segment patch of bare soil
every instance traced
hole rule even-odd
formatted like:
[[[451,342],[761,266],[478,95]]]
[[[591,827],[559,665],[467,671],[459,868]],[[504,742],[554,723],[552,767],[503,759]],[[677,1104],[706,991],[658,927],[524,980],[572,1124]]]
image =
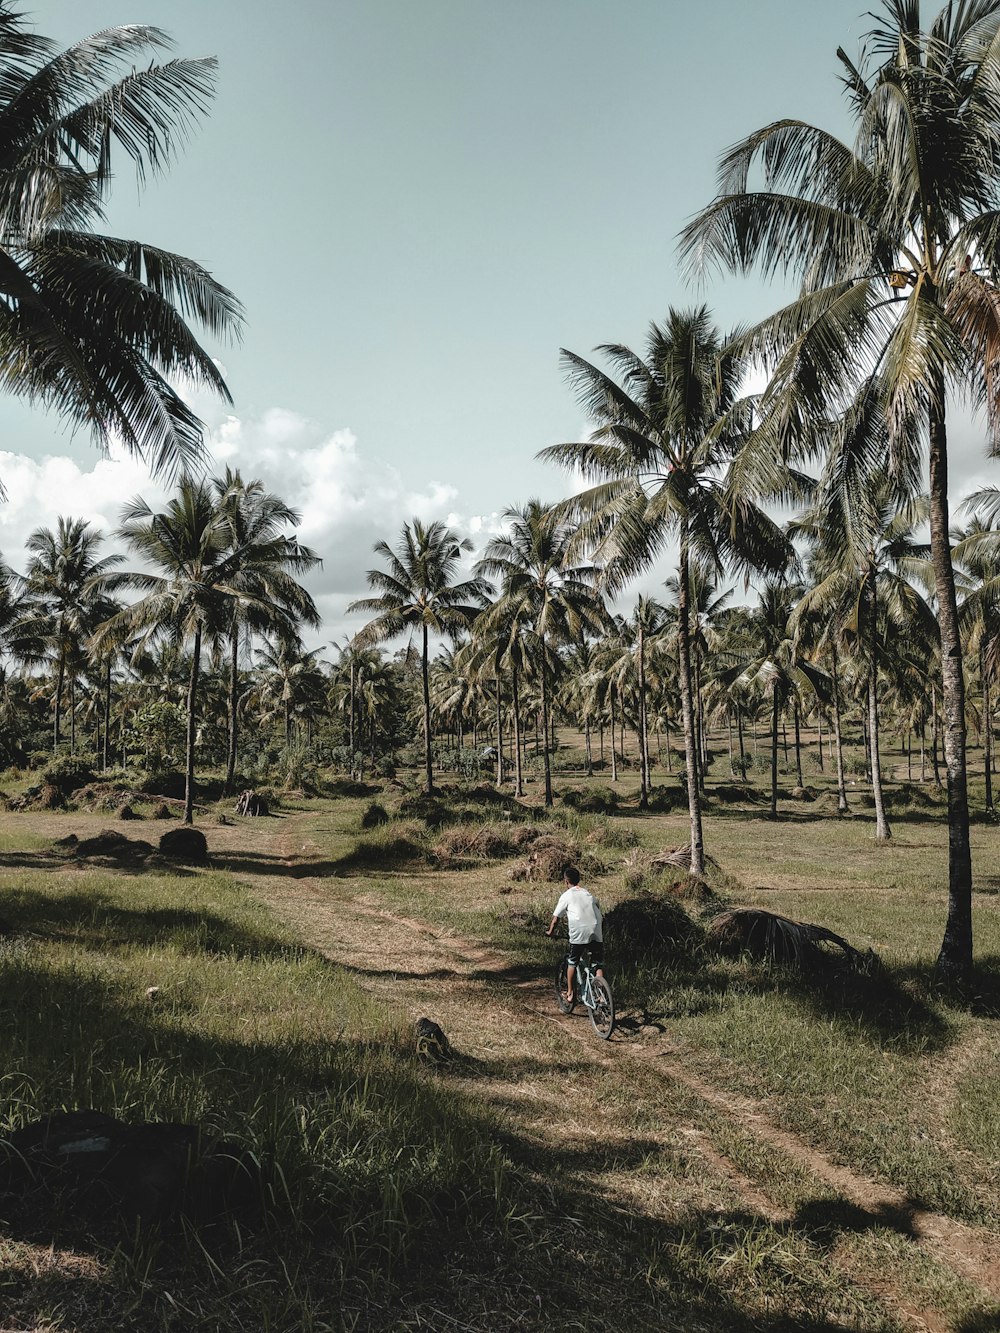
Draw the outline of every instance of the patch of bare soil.
[[[890,1227],[994,1300],[1000,1301],[1000,1243],[995,1236],[924,1208],[896,1188],[870,1179],[828,1157],[802,1138],[772,1123],[758,1103],[725,1090],[687,1067],[677,1049],[637,1021],[608,1044],[597,1041],[588,1024],[557,1015],[548,981],[518,975],[505,957],[477,942],[411,917],[390,912],[358,893],[364,881],[302,877],[293,815],[277,835],[274,875],[254,875],[250,886],[322,953],[414,1018],[425,1013],[440,1023],[458,1051],[474,1052],[488,1072],[476,1079],[476,1091],[518,1115],[521,1127],[545,1137],[567,1141],[628,1136],[605,1118],[599,1101],[585,1105],[560,1093],[566,1074],[555,1067],[553,1041],[558,1035],[560,1060],[565,1060],[565,1040],[577,1042],[576,1059],[588,1065],[619,1069],[622,1060],[639,1061],[782,1154],[869,1217],[873,1226]],[[773,1223],[788,1222],[789,1214],[715,1148],[694,1126],[681,1132],[713,1176],[738,1195],[744,1207]],[[947,1333],[948,1324],[937,1310],[913,1308],[893,1286],[890,1274],[881,1274],[877,1282],[861,1280],[914,1328]],[[627,1182],[603,1176],[601,1184],[617,1198],[634,1193]],[[677,1133],[643,1133],[652,1140],[676,1144]],[[832,1256],[857,1281],[859,1277],[834,1249]],[[656,1213],[652,1189],[647,1201]]]

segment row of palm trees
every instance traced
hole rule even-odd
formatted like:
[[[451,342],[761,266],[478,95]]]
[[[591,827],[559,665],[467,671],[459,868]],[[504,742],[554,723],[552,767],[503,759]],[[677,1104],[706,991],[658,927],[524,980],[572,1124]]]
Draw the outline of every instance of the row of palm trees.
[[[232,785],[237,763],[240,647],[262,636],[269,640],[263,659],[272,677],[283,669],[304,671],[309,655],[301,651],[300,630],[320,625],[315,603],[297,579],[318,563],[318,556],[284,531],[299,516],[257,480],[245,482],[238,471],[227,470],[221,477],[197,480],[185,476],[161,512],[139,497],[124,509],[118,535],[144,565],[142,569],[122,570],[122,555],[97,556],[101,536],[83,521],[60,518],[56,530],[38,529],[28,540],[29,561],[22,579],[4,567],[4,648],[30,670],[46,664],[55,675],[53,746],[58,749],[62,736],[64,686],[68,678],[71,695],[84,672],[105,678],[104,738],[109,735],[112,662],[124,653],[134,665],[165,641],[189,653],[186,698],[185,821],[193,819],[197,702],[203,647],[229,658],[227,787]]]

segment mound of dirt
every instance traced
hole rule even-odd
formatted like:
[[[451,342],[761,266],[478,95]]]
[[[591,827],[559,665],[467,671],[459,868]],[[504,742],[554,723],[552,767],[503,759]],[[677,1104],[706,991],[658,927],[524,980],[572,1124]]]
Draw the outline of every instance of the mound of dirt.
[[[754,908],[736,908],[724,912],[713,918],[706,929],[706,940],[723,953],[734,955],[745,954],[762,961],[789,965],[801,968],[829,959],[830,955],[822,946],[831,945],[840,950],[842,957],[855,967],[867,967],[874,956],[857,950],[841,937],[821,926],[794,921],[777,914]]]
[[[934,796],[930,790],[917,784],[909,783],[902,783],[892,789],[885,791],[884,797],[887,807],[892,810],[904,808],[935,809],[942,809],[943,802]]]
[[[455,818],[454,814],[443,801],[434,796],[428,796],[425,792],[407,794],[399,802],[398,813],[401,818],[419,819],[429,828],[437,828]]]
[[[208,849],[206,837],[201,831],[189,826],[184,826],[168,831],[162,835],[159,841],[159,851],[165,858],[190,864],[205,864],[208,859]]]
[[[711,786],[710,795],[718,802],[724,804],[759,804],[762,798],[759,792],[749,785],[736,782],[728,783],[724,782]]]
[[[103,864],[134,864],[144,862],[155,850],[149,842],[137,839],[130,839],[123,834],[113,830],[104,830],[95,836],[70,843],[68,838],[57,844],[69,848],[71,855],[78,859],[92,860],[99,857]]]
[[[376,802],[371,802],[363,812],[360,821],[361,830],[368,830],[389,823],[390,817],[385,807]]]
[[[515,856],[541,837],[540,830],[528,825],[480,824],[456,824],[444,832],[433,847],[433,858],[443,866],[458,865],[465,861],[498,861],[509,856]]]
[[[581,860],[579,847],[548,833],[537,835],[533,843],[528,857],[511,868],[509,876],[513,881],[552,882],[561,882],[565,866],[572,863],[579,864]]]
[[[624,900],[608,912],[605,918],[608,938],[614,940],[615,955],[624,959],[688,955],[701,943],[703,932],[676,900],[646,893]]]

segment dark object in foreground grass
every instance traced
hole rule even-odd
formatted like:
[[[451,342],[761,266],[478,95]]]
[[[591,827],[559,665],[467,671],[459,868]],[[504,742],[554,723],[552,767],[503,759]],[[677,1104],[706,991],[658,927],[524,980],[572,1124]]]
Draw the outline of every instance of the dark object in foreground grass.
[[[162,835],[159,841],[159,850],[164,857],[189,864],[203,864],[207,862],[208,856],[207,842],[205,836],[200,830],[185,826],[169,830]]]
[[[415,1024],[415,1047],[418,1056],[429,1063],[436,1065],[446,1063],[453,1058],[453,1052],[447,1036],[437,1023],[426,1017],[420,1017]]]
[[[78,858],[99,858],[122,864],[130,864],[143,861],[151,855],[154,849],[151,843],[137,839],[130,839],[125,835],[114,830],[104,830],[93,837],[70,842],[69,838],[61,840],[58,844],[69,847],[72,855]]]
[[[264,797],[254,789],[246,789],[240,793],[235,803],[234,811],[236,815],[247,817],[260,817],[269,815],[268,804]]]
[[[721,913],[710,921],[706,929],[706,939],[724,952],[732,954],[748,954],[761,960],[804,968],[826,954],[820,946],[830,944],[841,950],[845,959],[856,969],[867,971],[876,957],[872,952],[862,953],[836,934],[822,926],[794,921],[780,915],[756,908],[734,908]]]
[[[159,1223],[183,1215],[206,1220],[236,1211],[244,1215],[258,1206],[260,1198],[260,1170],[251,1156],[223,1141],[204,1144],[199,1126],[191,1124],[141,1122],[132,1125],[93,1109],[55,1113],[15,1131],[0,1146],[0,1194],[23,1202],[34,1223],[41,1224],[49,1206],[62,1225],[68,1217],[85,1227],[99,1227],[112,1220],[133,1229],[136,1222]]]

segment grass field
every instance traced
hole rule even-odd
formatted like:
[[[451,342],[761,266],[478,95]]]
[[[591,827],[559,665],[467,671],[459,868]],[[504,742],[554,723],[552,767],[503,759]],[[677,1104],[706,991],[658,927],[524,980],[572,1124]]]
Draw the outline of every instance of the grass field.
[[[110,819],[82,812],[6,815],[0,843],[5,934],[0,944],[0,1124],[7,1132],[56,1109],[97,1108],[129,1120],[189,1120],[243,1147],[260,1165],[260,1199],[250,1215],[122,1232],[0,1193],[0,1327],[23,1329],[448,1329],[595,1328],[800,1330],[941,1328],[970,1333],[1000,1327],[1000,936],[995,879],[1000,828],[975,825],[977,975],[970,995],[939,994],[932,977],[945,911],[946,833],[938,808],[900,804],[892,844],[875,846],[869,816],[817,818],[814,802],[784,800],[776,823],[751,802],[709,799],[705,840],[717,864],[707,899],[647,873],[649,853],[686,841],[684,813],[640,816],[629,799],[635,776],[624,774],[622,814],[582,816],[562,805],[542,823],[451,793],[469,837],[487,827],[497,847],[524,821],[575,846],[609,917],[609,952],[623,1022],[611,1043],[597,1043],[585,1021],[557,1018],[547,982],[557,951],[540,936],[559,887],[509,877],[515,856],[442,857],[444,829],[410,811],[393,818],[399,790],[375,794],[390,822],[361,829],[371,797],[291,799],[274,819],[203,823],[213,859],[209,869],[129,873],[50,857],[55,837],[95,831]],[[804,974],[710,949],[704,922],[724,905],[754,905],[828,927],[881,960],[867,976],[818,967]],[[652,888],[666,918],[687,923],[654,953],[614,933],[614,910]],[[443,1025],[458,1055],[440,1070],[416,1058],[411,1022],[425,1012]],[[151,839],[147,820],[124,831]],[[556,789],[587,785],[575,774]]]

